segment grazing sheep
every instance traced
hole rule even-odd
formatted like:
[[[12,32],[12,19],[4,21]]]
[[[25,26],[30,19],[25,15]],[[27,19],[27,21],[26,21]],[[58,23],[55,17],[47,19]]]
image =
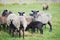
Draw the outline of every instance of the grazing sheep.
[[[49,24],[50,28],[50,33],[52,30],[52,19],[51,15],[47,14],[43,12],[41,13],[37,13],[37,11],[32,11],[33,13],[34,21],[39,21],[43,23],[44,25]]]
[[[44,24],[39,21],[32,22],[34,21],[32,21],[27,27],[25,31],[29,30],[31,28],[32,29],[32,33],[36,32],[35,31],[35,28],[38,28],[39,29],[41,34],[43,34],[43,28],[42,30],[43,25]]]
[[[1,25],[5,31],[6,27],[6,22],[7,14],[9,13],[8,10],[4,10],[2,14],[2,16],[0,16],[0,27],[1,29]]]
[[[49,7],[48,4],[45,3],[43,6],[43,10],[48,10]]]

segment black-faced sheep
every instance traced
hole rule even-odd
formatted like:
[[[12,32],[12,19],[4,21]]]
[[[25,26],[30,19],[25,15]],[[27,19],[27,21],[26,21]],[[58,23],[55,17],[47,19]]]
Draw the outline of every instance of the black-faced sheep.
[[[39,21],[43,23],[44,25],[49,24],[50,28],[50,33],[52,30],[52,19],[51,15],[47,14],[43,12],[39,13],[36,12],[38,11],[32,11],[33,13],[34,21]]]
[[[2,14],[2,16],[0,16],[0,28],[2,26],[5,31],[6,28],[6,22],[7,14],[9,14],[8,10],[4,10]]]
[[[33,14],[29,14],[34,17],[33,19],[27,27],[26,30],[29,30],[30,27],[32,30],[32,32],[35,32],[35,28],[39,28],[41,33],[42,34],[43,34],[43,30],[42,27],[47,24],[49,24],[50,28],[50,33],[52,30],[52,25],[51,21],[52,23],[51,16],[52,15],[46,14],[42,12],[39,14],[36,13],[39,11],[33,11],[32,10]]]

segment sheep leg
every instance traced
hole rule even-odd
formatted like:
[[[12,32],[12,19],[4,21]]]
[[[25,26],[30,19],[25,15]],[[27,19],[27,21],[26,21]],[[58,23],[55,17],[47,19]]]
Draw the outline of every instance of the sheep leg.
[[[21,37],[21,30],[19,30],[19,37]]]
[[[24,38],[24,27],[22,28],[23,34],[23,40]]]
[[[9,25],[9,34],[11,34],[11,27]]]
[[[38,32],[38,27],[37,29],[37,34]]]
[[[43,28],[42,30],[43,24],[40,24],[40,22],[37,26],[39,29],[41,34],[43,34]]]
[[[20,37],[21,36],[20,31],[21,30],[17,30],[18,36]]]
[[[46,29],[46,24],[44,24],[44,25]]]
[[[35,33],[35,27],[32,27],[32,33]]]
[[[50,32],[52,32],[52,25],[49,21],[48,23],[50,27]]]
[[[2,24],[4,32],[6,29],[6,24]]]
[[[0,26],[0,32],[1,30],[1,24]]]
[[[14,36],[14,30],[15,32],[14,28],[12,31],[11,29],[12,35],[13,38]]]
[[[43,9],[44,11],[44,6]]]
[[[40,28],[40,33],[43,34],[43,30],[44,29]]]
[[[6,28],[8,31],[9,27],[7,24],[6,26],[7,26]]]

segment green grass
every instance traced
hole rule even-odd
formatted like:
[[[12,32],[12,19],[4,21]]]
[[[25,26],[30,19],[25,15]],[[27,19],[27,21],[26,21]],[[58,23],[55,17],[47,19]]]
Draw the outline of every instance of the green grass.
[[[32,36],[27,36],[29,37],[25,36],[25,40],[60,40],[60,4],[55,4],[57,3],[53,4],[55,3],[49,5],[49,10],[48,10],[44,12],[48,12],[51,13],[52,17],[52,26],[53,24],[52,28],[53,26],[53,31],[51,32],[49,32],[49,28],[48,24],[46,30],[44,27],[43,30],[44,28],[44,33],[42,37],[40,34],[41,33],[35,33],[39,35],[37,36],[33,36],[33,33]],[[42,9],[42,4],[35,4],[25,5],[21,5],[15,4],[17,5],[13,4],[15,5],[9,4],[10,5],[6,4],[8,5],[0,5],[0,16],[5,8],[6,9],[10,10],[16,14],[18,14],[18,11],[24,11],[27,15],[32,12],[30,11],[32,10],[37,10],[41,11]],[[17,37],[11,37],[7,32],[1,31],[0,32],[0,40],[22,40],[22,36],[21,38]]]

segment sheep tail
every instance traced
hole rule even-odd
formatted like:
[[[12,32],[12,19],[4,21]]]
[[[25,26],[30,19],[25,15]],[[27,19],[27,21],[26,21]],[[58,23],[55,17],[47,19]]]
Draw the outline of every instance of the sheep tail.
[[[10,20],[11,24],[13,24],[13,20]]]

